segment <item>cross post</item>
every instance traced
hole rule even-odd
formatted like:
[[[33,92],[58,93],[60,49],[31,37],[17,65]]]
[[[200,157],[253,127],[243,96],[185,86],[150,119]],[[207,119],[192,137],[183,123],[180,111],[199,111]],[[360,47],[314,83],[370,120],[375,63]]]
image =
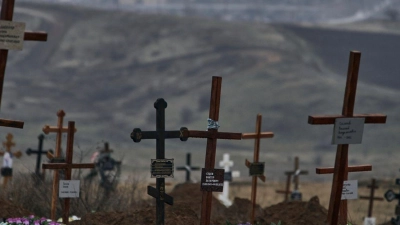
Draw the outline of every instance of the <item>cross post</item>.
[[[357,51],[351,51],[350,55],[344,99],[342,111],[342,115],[322,116],[309,116],[308,121],[309,124],[318,125],[334,124],[336,119],[341,118],[365,118],[365,123],[386,123],[386,115],[378,114],[353,114],[354,108],[357,84],[360,61],[361,53]],[[348,152],[349,144],[338,144],[335,161],[335,165],[333,169],[325,168],[324,171],[328,170],[333,172],[333,179],[327,221],[329,225],[346,224],[347,222],[347,203],[345,200],[341,201],[343,182],[348,179],[348,172],[351,172],[348,166]],[[355,168],[359,171],[365,171],[365,166],[357,167]]]
[[[229,182],[231,182],[233,177],[239,177],[240,175],[240,171],[231,171],[230,169],[234,164],[234,162],[230,160],[230,156],[228,153],[224,153],[223,156],[223,160],[219,161],[219,166],[224,168],[224,184],[223,193],[218,195],[219,200],[222,201],[223,204],[228,207],[232,205],[232,201],[229,198]]]
[[[245,162],[246,166],[251,170],[250,168],[251,168],[253,164],[258,164],[259,162],[260,142],[261,138],[271,138],[275,135],[274,134],[273,132],[261,132],[262,119],[262,115],[261,114],[257,114],[256,122],[256,126],[255,133],[246,133],[242,134],[242,138],[245,139],[255,139],[254,150],[253,159],[253,163],[251,163],[246,158]],[[256,204],[257,182],[257,178],[264,182],[266,178],[263,174],[264,172],[264,168],[262,168],[262,174],[253,175],[252,176],[252,186],[251,195],[252,209],[250,217],[250,223],[254,223],[255,221],[255,210]]]
[[[183,132],[188,129],[183,126],[180,130],[172,131],[165,131],[165,110],[167,107],[167,103],[164,99],[160,98],[154,103],[154,107],[156,110],[156,131],[142,131],[138,128],[133,129],[130,137],[135,142],[139,142],[143,139],[156,139],[156,160],[161,160],[165,159],[165,139],[176,138],[180,138],[181,141],[186,141],[188,137],[184,137]],[[173,197],[172,197],[165,193],[165,179],[163,175],[156,179],[156,188],[149,186],[147,188],[147,193],[152,197],[156,198],[156,225],[164,225],[165,215],[164,203],[171,205],[173,205]]]
[[[385,199],[381,197],[375,197],[375,189],[379,188],[380,187],[376,185],[376,179],[372,178],[374,179],[371,179],[371,184],[366,187],[370,188],[370,195],[368,196],[360,196],[360,199],[364,199],[369,200],[368,215],[368,217],[372,217],[373,205],[374,200],[381,201],[382,201]]]
[[[15,0],[2,0],[2,4],[0,16],[0,20],[8,21],[12,21],[13,17],[14,11]],[[8,50],[6,49],[0,49],[0,106],[1,104],[3,90],[5,73],[8,54]],[[31,32],[27,31],[25,32],[24,33],[24,41],[47,41],[47,33],[43,32]]]
[[[182,170],[186,172],[186,182],[191,182],[191,171],[198,170],[200,170],[200,167],[196,167],[191,165],[191,153],[187,153],[186,156],[186,164],[185,166],[181,166],[176,168],[177,170],[182,171]]]
[[[62,133],[64,133],[68,132],[68,127],[63,127],[63,119],[66,114],[63,110],[58,110],[57,115],[58,119],[57,126],[53,126],[45,125],[42,130],[46,135],[50,133],[57,133],[56,140],[55,155],[48,154],[46,155],[50,155],[52,159],[60,159],[61,155]],[[55,169],[53,176],[53,187],[52,192],[51,213],[51,218],[54,222],[55,221],[56,213],[56,201],[58,193],[59,187],[59,171]],[[74,132],[76,132],[76,129],[74,125]]]
[[[242,135],[241,133],[218,132],[218,128],[219,112],[221,92],[222,77],[212,76],[212,83],[210,103],[209,116],[208,120],[209,124],[207,131],[191,130],[187,131],[186,136],[193,138],[207,138],[207,143],[205,161],[205,170],[213,170],[215,166],[216,148],[217,143],[217,139],[227,139],[240,140]],[[212,191],[206,191],[202,190],[201,220],[200,225],[210,225],[212,202]]]
[[[45,169],[64,170],[65,170],[65,180],[71,180],[71,173],[72,169],[94,168],[95,164],[91,163],[79,164],[73,164],[73,146],[74,142],[75,122],[73,121],[69,121],[67,130],[68,130],[67,142],[66,157],[66,162],[64,163],[55,163],[43,164],[41,168]],[[70,201],[69,197],[64,200],[64,206],[62,219],[64,224],[69,224],[69,219],[68,221],[69,215]],[[60,183],[59,182],[58,180],[53,180],[53,188],[54,186],[54,182]]]
[[[40,173],[41,155],[43,154],[47,154],[48,152],[52,152],[52,150],[49,150],[43,151],[43,142],[44,138],[45,138],[43,134],[41,134],[38,136],[39,142],[38,149],[36,150],[34,150],[30,148],[27,149],[26,152],[27,155],[33,154],[37,154],[37,158],[36,162],[35,173],[38,177],[41,177]],[[42,178],[44,179],[44,175]]]
[[[5,148],[5,152],[1,151],[0,150],[0,155],[4,157],[3,166],[7,172],[4,174],[2,174],[3,178],[3,187],[6,187],[8,183],[8,181],[12,179],[12,160],[13,162],[12,156],[15,156],[16,158],[20,158],[22,154],[20,151],[15,152],[13,153],[11,152],[11,148],[15,146],[15,142],[13,142],[13,135],[10,133],[8,133],[6,137],[6,141],[2,143]]]

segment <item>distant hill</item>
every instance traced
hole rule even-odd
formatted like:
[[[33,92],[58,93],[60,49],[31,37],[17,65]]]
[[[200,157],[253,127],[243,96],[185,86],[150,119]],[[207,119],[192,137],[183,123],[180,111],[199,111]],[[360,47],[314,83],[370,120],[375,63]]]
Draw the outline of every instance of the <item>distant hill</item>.
[[[373,82],[373,77],[366,77],[364,68],[380,69],[373,66],[374,61],[364,62],[372,54],[384,71],[385,62],[391,63],[399,58],[390,46],[397,46],[397,35],[390,39],[385,39],[385,47],[376,47],[381,44],[381,35],[369,32],[357,33],[325,30],[320,28],[310,30],[282,25],[215,21],[207,19],[149,15],[117,11],[105,11],[68,6],[45,4],[21,3],[16,6],[14,21],[26,21],[28,30],[43,30],[49,32],[48,43],[26,42],[23,51],[10,53],[6,72],[4,92],[0,117],[25,121],[24,130],[2,128],[5,136],[7,132],[13,132],[19,150],[37,146],[37,137],[45,124],[56,125],[56,112],[62,108],[68,113],[64,121],[75,120],[78,131],[75,136],[76,150],[82,150],[83,161],[89,161],[91,152],[108,140],[117,158],[123,158],[126,171],[139,170],[147,172],[150,158],[155,158],[155,140],[144,140],[139,143],[133,143],[129,136],[132,129],[137,127],[146,130],[155,130],[155,110],[152,105],[157,98],[163,98],[169,103],[166,112],[166,130],[175,130],[183,126],[198,130],[206,129],[212,76],[223,76],[220,115],[221,131],[242,132],[254,132],[257,112],[263,115],[262,131],[275,131],[275,138],[262,141],[260,160],[267,162],[266,172],[268,179],[283,179],[283,171],[291,169],[294,156],[300,156],[300,165],[312,171],[317,166],[333,166],[335,149],[330,143],[333,126],[311,126],[306,123],[309,114],[340,114],[344,90],[346,69],[349,51],[354,49],[349,44],[356,37],[359,42],[367,43],[363,51],[355,111],[359,113],[387,113],[388,125],[366,125],[363,144],[352,146],[350,152],[350,164],[374,164],[374,172],[359,175],[366,177],[375,174],[387,177],[397,175],[398,166],[394,158],[400,126],[398,89],[391,84],[398,81],[398,70],[375,75],[384,78],[388,83]],[[184,165],[186,152],[192,152],[194,165],[203,166],[206,140],[190,139],[185,143],[175,140],[166,140],[166,157],[175,158],[175,165]],[[230,152],[235,163],[235,169],[240,169],[245,176],[244,158],[252,159],[253,141],[222,141],[218,141],[217,162],[221,159],[222,153]],[[25,155],[17,165],[33,170],[34,158]],[[54,148],[55,135],[48,135],[44,148]],[[344,39],[317,39],[328,32]],[[317,176],[311,171],[310,179],[326,179],[330,176]],[[330,46],[330,52],[324,52],[324,46]],[[315,32],[315,39],[307,34]],[[176,172],[178,180],[182,172]]]

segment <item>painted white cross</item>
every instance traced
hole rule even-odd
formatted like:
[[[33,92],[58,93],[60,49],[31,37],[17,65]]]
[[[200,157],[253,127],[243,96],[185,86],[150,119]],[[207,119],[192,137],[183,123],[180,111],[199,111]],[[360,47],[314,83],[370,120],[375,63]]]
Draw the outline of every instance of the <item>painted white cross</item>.
[[[226,207],[228,207],[232,205],[232,201],[229,198],[229,181],[227,180],[224,181],[224,186],[222,194],[219,195],[218,198]],[[219,166],[224,168],[225,172],[225,173],[230,172],[230,166],[231,168],[234,164],[233,161],[229,160],[230,156],[228,153],[224,153],[226,154],[223,154],[223,160],[219,162]],[[240,171],[232,171],[232,178],[235,177],[239,177],[240,175]]]

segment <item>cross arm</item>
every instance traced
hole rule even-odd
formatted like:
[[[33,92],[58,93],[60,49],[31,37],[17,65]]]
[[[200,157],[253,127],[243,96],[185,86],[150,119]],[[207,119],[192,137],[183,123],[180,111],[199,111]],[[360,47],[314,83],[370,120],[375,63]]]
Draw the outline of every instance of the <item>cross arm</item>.
[[[30,148],[29,147],[26,151],[27,156],[28,155],[33,154],[39,154],[40,151],[40,154],[47,154],[48,151],[52,151],[53,150],[48,150],[42,151],[34,150]]]
[[[140,142],[142,138],[143,139],[157,139],[159,136],[159,132],[155,131],[141,131],[141,129],[139,128],[135,128],[131,134],[131,140],[132,138],[134,142]],[[164,136],[164,138],[168,139],[169,138],[180,138],[181,141],[185,141],[188,139],[186,135],[184,134],[186,133],[188,129],[185,127],[183,127],[179,129],[181,130],[175,131],[165,131],[163,132]]]
[[[256,133],[243,133],[242,135],[242,139],[253,139],[258,138],[258,134]],[[274,133],[272,132],[261,132],[259,137],[262,138],[270,138],[274,137]]]
[[[358,166],[348,166],[347,171],[350,172],[359,172],[368,171],[372,171],[372,166],[370,165],[360,165]],[[319,174],[329,174],[334,173],[334,168],[330,167],[326,168],[316,168],[316,173]]]
[[[216,131],[218,130],[204,131],[192,130],[188,130],[187,133],[187,137],[197,138],[201,138],[226,139],[241,140],[242,138],[242,133],[236,133],[220,132]]]
[[[7,127],[19,128],[22,129],[24,125],[24,122],[22,121],[16,121],[12,120],[0,119],[0,126]]]
[[[172,197],[165,193],[163,193],[163,198],[161,195],[160,197],[160,192],[155,188],[151,186],[148,186],[147,189],[147,193],[151,196],[157,199],[158,198],[166,203],[170,205],[173,205],[173,197]]]
[[[59,127],[55,126],[51,126],[45,125],[42,129],[45,134],[49,134],[51,132],[58,132],[60,129]],[[68,128],[66,127],[62,127],[64,128],[61,128],[61,132],[68,132]],[[74,132],[78,131],[77,130],[75,127]]]
[[[371,198],[372,197],[368,196],[359,196],[360,199],[366,199],[370,200]],[[374,200],[382,201],[385,199],[382,197],[376,197],[372,198]]]
[[[24,34],[24,40],[27,41],[47,41],[47,36],[49,35],[45,32],[38,32],[26,31]]]
[[[302,170],[297,174],[300,175],[308,175],[309,174],[308,171],[304,171]],[[293,175],[297,172],[295,171],[287,171],[286,170],[285,175]]]
[[[76,164],[58,163],[51,163],[49,164],[42,164],[42,169],[66,169],[70,168],[73,169],[94,168],[95,166],[96,165],[92,163],[80,164]]]
[[[334,124],[336,119],[339,118],[348,118],[348,116],[338,115],[310,115],[308,118],[308,123],[313,125],[317,125]],[[386,120],[387,116],[382,114],[355,114],[351,117],[354,118],[365,118],[365,123],[378,123],[382,124],[386,123]]]

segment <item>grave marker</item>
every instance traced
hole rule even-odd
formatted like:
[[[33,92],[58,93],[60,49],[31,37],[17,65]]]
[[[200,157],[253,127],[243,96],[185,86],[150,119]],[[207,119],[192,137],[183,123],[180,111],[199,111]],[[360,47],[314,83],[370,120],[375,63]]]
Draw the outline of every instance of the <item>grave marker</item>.
[[[11,23],[6,26],[3,26],[2,30],[4,31],[7,27],[18,25],[18,24],[7,21],[12,21],[14,12],[14,8],[15,0],[2,0],[2,4],[0,16],[0,21],[2,21],[2,23]],[[3,46],[0,50],[0,106],[1,104],[3,89],[4,79],[6,66],[8,54],[8,49],[7,49]],[[31,32],[25,31],[27,32],[19,32],[24,35],[23,36],[23,40],[28,41],[47,41],[47,33],[41,32]],[[14,36],[16,35],[11,35]],[[15,41],[17,40],[12,40]]]
[[[288,188],[284,191],[277,191],[275,192],[285,194],[285,200],[286,202],[288,198],[288,194],[291,194],[291,200],[302,200],[302,196],[300,191],[299,193],[299,176],[302,175],[307,175],[308,173],[308,171],[299,169],[299,157],[296,156],[294,160],[294,170],[292,171],[286,171],[285,174],[287,175],[289,184],[287,182],[286,187]],[[294,189],[293,192],[290,192],[290,178],[293,174]]]
[[[191,171],[200,170],[200,167],[195,167],[191,165],[191,153],[187,153],[186,156],[186,165],[184,166],[177,167],[177,170],[182,171],[180,170],[186,171],[186,182],[191,182],[191,177],[190,179],[191,173]]]
[[[3,177],[3,187],[7,187],[8,181],[12,179],[12,172],[13,156],[17,157],[15,158],[20,158],[22,154],[20,151],[18,151],[14,153],[11,152],[11,148],[16,145],[14,141],[13,143],[13,135],[9,132],[6,137],[6,142],[3,142],[3,146],[6,148],[5,152],[1,151],[0,154],[3,158],[3,166],[1,169],[1,174]]]
[[[370,190],[370,195],[368,196],[360,196],[360,199],[364,199],[369,200],[368,215],[367,217],[370,218],[372,217],[373,205],[374,200],[381,201],[383,201],[383,198],[381,197],[375,197],[375,189],[377,189],[380,187],[376,185],[376,179],[372,178],[374,179],[371,179],[371,184],[367,186]]]
[[[165,176],[171,175],[171,168],[173,171],[173,164],[169,165],[166,164],[166,161],[172,161],[169,159],[165,159],[165,139],[170,138],[180,138],[181,141],[186,141],[188,138],[183,136],[183,132],[188,129],[183,126],[180,130],[174,131],[165,131],[165,110],[167,107],[167,103],[164,99],[160,98],[154,103],[154,107],[156,110],[156,131],[142,131],[138,128],[135,128],[131,134],[131,138],[135,142],[139,142],[143,139],[156,139],[156,157],[155,161],[165,161],[163,166],[168,166],[163,168],[162,168],[160,173],[156,180],[156,188],[149,186],[147,188],[147,193],[156,199],[156,224],[160,225],[164,224],[164,213],[165,215],[164,203],[171,205],[173,205],[173,197],[172,197],[165,193]]]
[[[389,190],[385,192],[384,196],[387,201],[390,202],[396,199],[398,200],[398,204],[396,205],[395,212],[396,218],[392,218],[391,221],[392,224],[395,225],[400,225],[400,193],[396,194],[393,190],[389,189]],[[400,185],[400,179],[396,179],[396,185]]]
[[[47,154],[48,152],[52,152],[52,150],[49,150],[43,151],[43,142],[44,138],[45,138],[43,134],[41,134],[38,136],[39,142],[38,149],[36,150],[32,150],[34,149],[29,148],[26,150],[26,154],[30,155],[31,154],[37,154],[37,158],[36,162],[35,173],[37,176],[42,178],[43,180],[44,178],[44,173],[42,177],[40,173],[41,155],[43,154]]]
[[[67,138],[66,161],[65,163],[56,163],[42,164],[42,168],[45,169],[64,170],[65,172],[65,181],[69,182],[71,179],[71,173],[72,169],[94,168],[96,164],[92,163],[78,164],[73,164],[73,148],[74,140],[75,126],[75,122],[73,121],[69,121],[67,130],[68,134]],[[70,199],[65,197],[64,202],[64,206],[62,219],[64,224],[69,224],[68,218],[69,218]],[[64,182],[62,181],[64,180],[57,181],[59,180],[53,180],[53,188],[55,187],[54,183]],[[55,203],[55,199],[52,199],[52,203],[54,201]],[[58,191],[59,184],[57,187],[57,193]]]
[[[346,86],[343,105],[342,114],[340,115],[324,116],[309,116],[308,121],[309,124],[318,125],[335,124],[336,119],[345,118],[364,118],[366,123],[386,123],[386,116],[381,114],[354,114],[355,97],[357,85],[358,75],[361,53],[353,50],[350,55]],[[347,223],[347,202],[341,200],[342,191],[344,180],[348,180],[348,172],[352,172],[350,167],[348,167],[348,144],[339,144],[338,143],[334,168],[325,168],[319,171],[326,173],[327,172],[333,172],[333,177],[332,188],[329,205],[328,216],[327,221],[329,225],[337,225],[338,223],[343,224]],[[372,168],[368,165],[359,166],[353,167],[353,169],[360,171],[366,171],[367,167]],[[318,174],[318,167],[317,172]]]
[[[285,173],[287,177],[286,183],[286,187],[285,190],[276,190],[275,192],[279,194],[284,194],[285,196],[284,200],[285,202],[288,201],[289,197],[289,196],[291,193],[290,189],[291,179],[291,175],[293,175],[289,173]]]
[[[241,133],[218,132],[219,124],[218,122],[219,118],[219,110],[220,104],[221,90],[222,78],[214,76],[212,78],[212,83],[210,103],[209,115],[207,131],[202,131],[192,130],[186,131],[185,135],[189,137],[196,138],[207,138],[207,142],[204,172],[209,171],[213,172],[217,172],[219,170],[214,169],[215,165],[217,139],[227,139],[240,140],[242,135]],[[203,225],[210,225],[211,211],[212,205],[212,191],[202,191],[201,221],[200,224]]]
[[[264,163],[260,163],[259,160],[260,142],[261,138],[271,138],[275,135],[273,132],[261,132],[262,116],[261,114],[257,114],[256,125],[255,133],[246,133],[242,134],[242,139],[255,139],[254,152],[253,159],[253,163],[250,163],[246,158],[245,163],[248,168],[252,177],[252,186],[251,195],[252,209],[250,217],[250,223],[255,223],[255,210],[256,202],[257,182],[257,178],[260,178],[265,183],[265,176],[263,175],[264,171]]]
[[[45,125],[42,130],[46,135],[50,133],[57,133],[56,140],[55,155],[49,154],[49,153],[46,155],[50,155],[51,161],[52,162],[58,163],[65,162],[65,159],[61,158],[61,153],[62,133],[68,132],[68,127],[63,127],[63,119],[66,114],[63,110],[58,110],[57,115],[58,119],[57,126],[53,126]],[[59,171],[55,169],[53,176],[52,200],[51,205],[51,217],[50,217],[54,222],[56,218],[55,212],[56,214],[56,201],[59,188]],[[75,125],[74,127],[74,132],[76,132]]]
[[[228,207],[232,205],[232,201],[229,198],[229,182],[231,182],[233,177],[239,177],[240,175],[240,171],[230,171],[230,168],[234,165],[233,161],[230,160],[230,156],[228,153],[224,153],[223,156],[223,160],[219,162],[219,166],[224,168],[224,184],[223,193],[218,195],[219,200],[226,206]]]

